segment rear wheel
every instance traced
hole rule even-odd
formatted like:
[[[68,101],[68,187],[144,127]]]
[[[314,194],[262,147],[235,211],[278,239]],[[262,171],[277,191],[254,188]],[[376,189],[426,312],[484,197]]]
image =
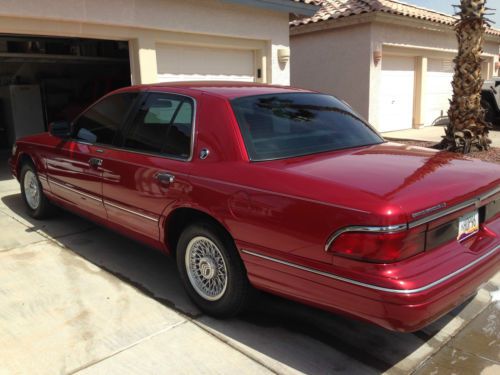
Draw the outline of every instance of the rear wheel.
[[[32,217],[38,219],[43,219],[49,217],[54,212],[54,208],[45,196],[35,168],[32,162],[25,162],[21,169],[21,190],[22,196],[27,208],[28,214]]]
[[[181,234],[177,247],[177,264],[182,281],[187,292],[190,297],[200,309],[210,315],[221,318],[234,316],[243,310],[246,306],[250,297],[251,290],[242,261],[231,238],[223,231],[214,224],[207,222],[202,222],[188,226]]]

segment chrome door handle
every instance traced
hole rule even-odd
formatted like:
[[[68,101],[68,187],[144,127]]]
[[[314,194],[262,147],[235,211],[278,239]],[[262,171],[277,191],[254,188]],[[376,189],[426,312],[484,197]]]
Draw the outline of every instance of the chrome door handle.
[[[168,185],[174,182],[175,180],[175,176],[171,174],[162,172],[158,172],[154,177],[162,183]]]
[[[95,157],[91,158],[90,157],[88,164],[93,167],[98,167],[102,166],[103,162],[103,160],[98,158],[93,158]]]

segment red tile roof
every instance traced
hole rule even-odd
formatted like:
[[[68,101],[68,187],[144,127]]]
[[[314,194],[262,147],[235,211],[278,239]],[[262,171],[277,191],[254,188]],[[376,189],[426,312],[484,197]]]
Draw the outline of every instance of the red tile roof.
[[[295,20],[291,22],[291,26],[297,26],[354,16],[366,13],[385,13],[425,20],[451,26],[455,24],[457,17],[447,14],[421,7],[393,0],[321,0],[322,5],[320,9],[314,16]],[[491,28],[488,28],[487,33],[493,35],[500,36],[500,30]]]

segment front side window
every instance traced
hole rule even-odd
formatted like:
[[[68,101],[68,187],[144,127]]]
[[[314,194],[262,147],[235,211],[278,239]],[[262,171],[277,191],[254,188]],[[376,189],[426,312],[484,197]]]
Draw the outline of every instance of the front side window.
[[[134,101],[138,93],[124,93],[122,94],[117,94],[104,98],[81,115],[74,124],[73,129],[73,137],[77,140],[93,143],[105,144],[109,145],[113,143],[113,140],[120,126],[123,122],[129,112]]]
[[[306,93],[283,93],[262,95],[233,99],[232,104],[250,159],[254,161],[261,161],[294,157],[348,148],[382,143],[383,139],[347,105],[332,96],[320,94]]]
[[[125,136],[124,147],[133,150],[155,153],[159,153],[178,158],[188,159],[190,155],[190,150],[193,115],[193,100],[187,97],[169,94],[154,93],[149,95],[146,101],[137,114],[130,128]]]

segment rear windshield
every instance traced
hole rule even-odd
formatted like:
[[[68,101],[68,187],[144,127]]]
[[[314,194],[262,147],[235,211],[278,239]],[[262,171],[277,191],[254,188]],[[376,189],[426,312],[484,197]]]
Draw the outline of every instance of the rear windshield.
[[[252,161],[262,161],[300,156],[342,149],[382,143],[383,139],[348,106],[341,101],[329,95],[308,93],[285,93],[237,98],[232,101],[232,106],[241,130],[249,156]]]

